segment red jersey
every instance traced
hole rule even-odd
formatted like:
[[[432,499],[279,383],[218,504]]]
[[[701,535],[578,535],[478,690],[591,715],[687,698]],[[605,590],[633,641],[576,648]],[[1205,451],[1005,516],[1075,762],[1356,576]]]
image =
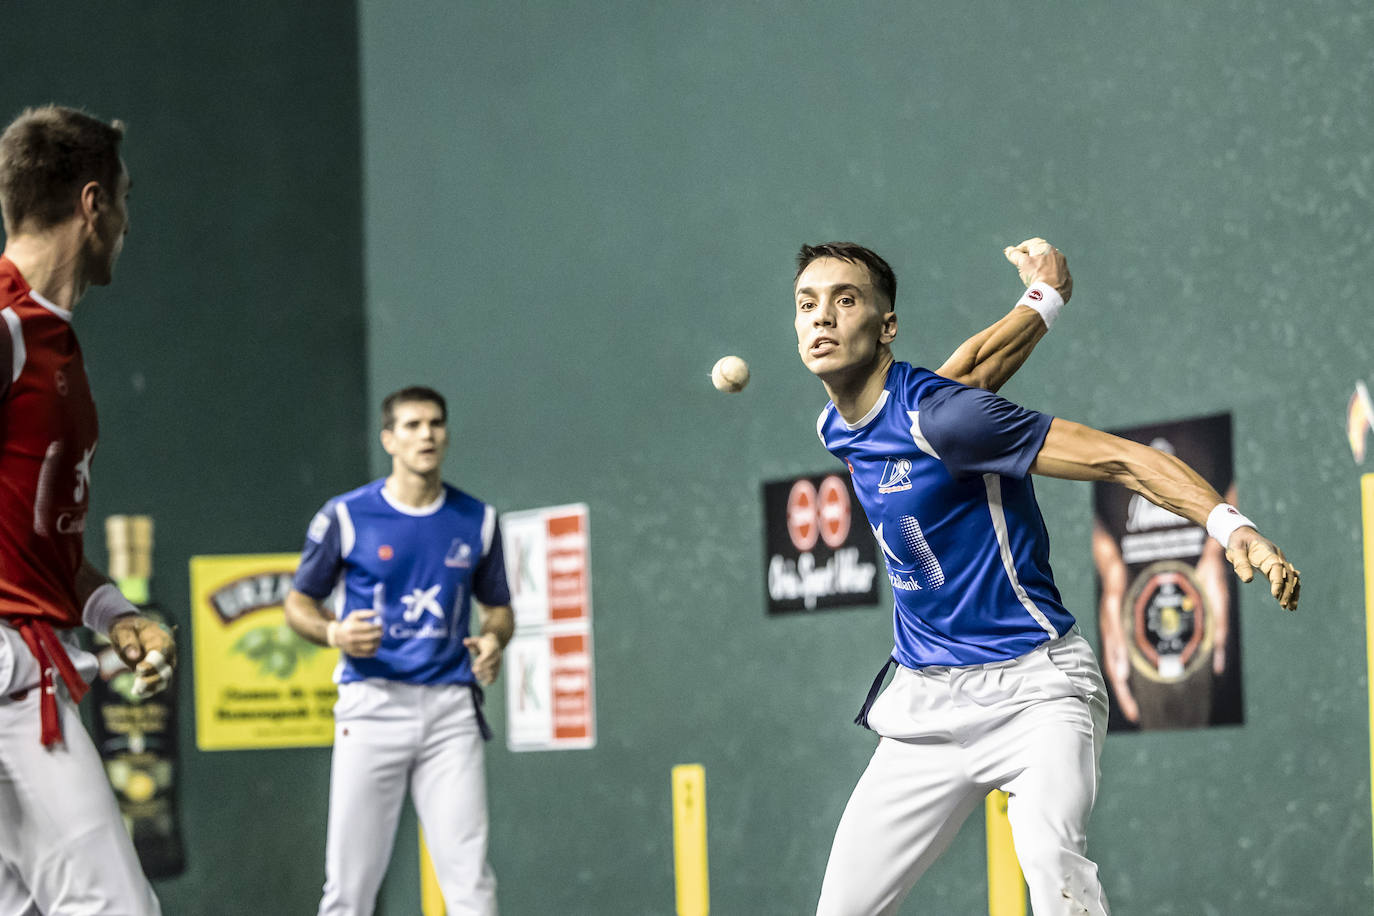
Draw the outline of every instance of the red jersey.
[[[70,322],[70,313],[38,298],[12,262],[0,256],[0,402],[0,618],[40,618],[60,627],[81,626],[83,608],[76,595],[75,580],[83,561],[83,536],[89,502],[90,472],[98,435],[97,416],[80,348]]]

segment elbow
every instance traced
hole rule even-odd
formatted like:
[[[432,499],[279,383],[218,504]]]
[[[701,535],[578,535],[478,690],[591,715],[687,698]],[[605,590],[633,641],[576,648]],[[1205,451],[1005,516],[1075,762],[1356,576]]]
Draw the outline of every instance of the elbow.
[[[287,595],[283,603],[284,617],[286,622],[294,632],[304,637],[308,635],[304,622],[306,618],[306,610],[301,603],[308,600],[303,594],[292,589]]]

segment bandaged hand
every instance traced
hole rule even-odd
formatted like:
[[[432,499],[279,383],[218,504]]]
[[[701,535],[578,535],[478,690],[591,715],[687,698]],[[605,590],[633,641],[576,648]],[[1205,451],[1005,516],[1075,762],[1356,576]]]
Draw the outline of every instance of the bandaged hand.
[[[136,673],[133,689],[136,696],[150,696],[166,688],[170,683],[177,656],[175,640],[172,631],[159,622],[140,614],[128,614],[115,619],[110,627],[108,636],[118,655]]]
[[[1269,581],[1271,594],[1283,608],[1291,611],[1297,608],[1300,592],[1300,573],[1283,555],[1278,547],[1251,527],[1245,526],[1236,529],[1229,539],[1225,555],[1240,579],[1247,583],[1252,580],[1256,569]]]
[[[1038,237],[1024,241],[1018,245],[1005,247],[1004,254],[1008,261],[1017,267],[1019,276],[1024,285],[1028,287],[1037,282],[1044,282],[1055,288],[1066,303],[1071,298],[1073,282],[1063,254],[1043,239]]]

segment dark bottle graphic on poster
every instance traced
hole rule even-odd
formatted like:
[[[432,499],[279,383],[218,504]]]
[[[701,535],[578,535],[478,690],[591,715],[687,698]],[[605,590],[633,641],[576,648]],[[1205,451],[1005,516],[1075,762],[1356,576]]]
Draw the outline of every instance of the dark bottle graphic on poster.
[[[184,868],[184,848],[180,832],[177,801],[177,698],[180,674],[174,676],[169,687],[151,696],[139,697],[133,692],[134,676],[107,639],[95,636],[92,647],[100,662],[99,676],[92,685],[91,731],[145,874],[154,879],[179,874]],[[125,597],[147,617],[171,627],[169,616],[150,598],[153,521],[147,516],[115,515],[105,521],[110,574]]]
[[[1098,574],[1098,619],[1101,648],[1099,656],[1110,699],[1109,727],[1113,730],[1195,728],[1244,722],[1237,583],[1221,546],[1201,527],[1118,485],[1099,483],[1094,486],[1093,560]],[[1227,502],[1235,503],[1231,417],[1225,414],[1113,431],[1117,434],[1176,456],[1197,471]]]

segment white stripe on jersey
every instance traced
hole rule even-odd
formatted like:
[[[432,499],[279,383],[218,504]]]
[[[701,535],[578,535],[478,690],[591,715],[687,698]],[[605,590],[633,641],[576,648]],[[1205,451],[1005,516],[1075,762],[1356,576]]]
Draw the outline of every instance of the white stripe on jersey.
[[[12,370],[10,383],[17,382],[26,362],[26,349],[23,336],[21,322],[17,314],[12,308],[4,308],[0,313],[8,327],[12,345]]]
[[[481,558],[485,558],[489,553],[492,543],[496,522],[496,514],[494,508],[490,505],[485,505],[484,510],[484,515],[481,532],[482,544]]]
[[[356,538],[354,526],[349,512],[345,503],[341,500],[336,505],[336,512],[340,527],[340,558],[347,558],[352,551]]]
[[[1011,551],[1006,520],[1001,498],[1000,475],[989,473],[983,475],[990,513],[999,546],[1002,563],[1014,592],[1020,602],[1040,627],[1045,630],[1051,639],[1057,639],[1059,635],[1040,608],[1032,601],[1017,577]]]
[[[920,411],[907,411],[911,421],[910,432],[914,442],[923,452],[940,461],[940,457],[928,441],[920,429],[919,416]]]

